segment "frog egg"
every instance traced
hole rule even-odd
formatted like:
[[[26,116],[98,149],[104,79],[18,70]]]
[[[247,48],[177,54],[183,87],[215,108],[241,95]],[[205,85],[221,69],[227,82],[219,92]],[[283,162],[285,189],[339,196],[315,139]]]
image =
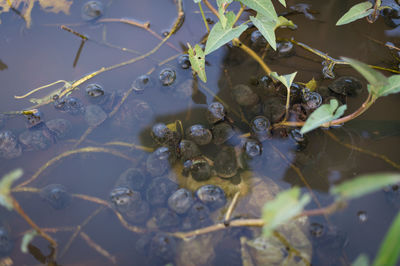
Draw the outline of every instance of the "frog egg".
[[[18,157],[22,154],[22,149],[17,140],[17,138],[11,131],[7,130],[2,130],[4,131],[0,131],[0,158],[10,159]]]
[[[183,54],[178,57],[178,65],[183,69],[188,69],[191,65],[189,58],[189,55],[187,54]]]
[[[224,120],[224,119],[226,115],[225,107],[220,103],[218,102],[214,102],[209,105],[206,113],[206,117],[208,121],[210,124],[214,124],[220,121]]]
[[[268,119],[266,117],[262,116],[257,116],[250,122],[252,133],[260,142],[266,141],[265,140],[270,138],[271,135],[270,130],[270,123]]]
[[[153,140],[157,143],[161,145],[169,145],[173,147],[180,142],[180,137],[181,137],[179,133],[170,129],[163,123],[157,123],[152,127],[151,134]]]
[[[335,92],[335,93],[347,96],[354,96],[360,93],[362,89],[362,85],[360,81],[357,79],[353,77],[349,76],[344,76],[337,79],[331,83],[328,87],[331,91]]]
[[[7,229],[3,227],[0,227],[0,258],[3,257],[9,256],[10,255],[13,248],[14,244]]]
[[[64,186],[59,184],[51,184],[41,189],[40,196],[43,199],[51,205],[54,209],[59,210],[66,208],[70,203],[71,201],[71,196]]]
[[[313,237],[317,238],[321,237],[324,233],[324,229],[325,230],[323,225],[319,223],[311,223],[310,226],[310,233]]]
[[[299,129],[294,129],[290,131],[289,136],[290,139],[295,146],[296,151],[301,151],[305,149],[308,143],[308,141],[307,137],[303,134],[301,133]]]
[[[191,175],[194,180],[199,181],[204,181],[210,179],[211,175],[211,168],[208,162],[208,161],[201,157],[199,157],[185,162],[184,166],[187,166],[189,163],[189,170]]]
[[[176,212],[178,214],[183,214],[187,212],[191,207],[193,204],[194,200],[191,192],[183,188],[181,188],[173,193],[168,199],[168,207],[172,210]]]
[[[293,43],[289,41],[285,41],[279,42],[278,40],[277,45],[277,50],[279,57],[289,57],[295,54],[295,49]]]
[[[226,146],[221,149],[216,156],[215,160],[214,161],[214,168],[218,176],[222,177],[223,178],[230,178],[236,175],[238,167],[236,156],[236,153],[234,148],[229,146]]]
[[[224,192],[220,187],[213,185],[204,185],[197,190],[195,194],[200,201],[210,207],[210,209],[214,210],[223,207],[226,203],[226,197]]]
[[[182,226],[184,230],[191,230],[203,227],[211,224],[212,222],[210,218],[211,213],[209,208],[204,204],[200,202],[195,202],[192,206],[183,222]]]
[[[181,158],[182,161],[184,162],[195,157],[197,157],[201,155],[200,149],[198,147],[193,141],[187,140],[183,140],[179,143],[178,147],[179,149],[179,154]]]
[[[28,128],[32,128],[37,126],[41,124],[42,123],[44,118],[44,114],[39,110],[38,109],[34,109],[33,111],[26,115],[24,115],[26,119],[26,123]]]
[[[150,254],[160,260],[161,261],[157,264],[165,265],[173,261],[175,257],[177,245],[176,240],[171,236],[167,234],[163,233],[158,233],[151,239],[150,246]]]
[[[224,122],[216,124],[212,129],[213,139],[214,144],[215,144],[219,145],[224,143],[230,139],[235,135],[235,133],[231,125],[225,122]]]
[[[244,146],[245,153],[247,158],[251,159],[256,157],[261,156],[262,152],[262,145],[256,140],[250,139],[248,140],[247,140]]]
[[[132,89],[138,94],[140,94],[154,86],[154,82],[152,78],[148,75],[141,75],[134,80],[131,86]]]
[[[164,177],[160,177],[153,179],[146,191],[146,198],[150,205],[153,206],[160,206],[165,205],[169,197],[177,188],[177,184]]]
[[[165,208],[160,208],[156,209],[154,214],[155,222],[158,228],[163,229],[165,229],[178,226],[180,223],[180,219],[178,215],[173,211],[169,209]]]
[[[103,15],[104,9],[103,10],[103,5],[101,2],[97,1],[88,1],[83,5],[81,13],[82,13],[82,18],[87,21],[93,20],[98,18]]]
[[[139,192],[134,191],[131,189],[127,187],[115,187],[110,193],[110,200],[114,206],[117,210],[123,213],[127,212],[131,207],[131,206],[136,204],[141,201],[141,197]]]
[[[91,98],[98,98],[104,96],[105,92],[102,86],[98,84],[93,83],[88,85],[85,90],[86,90],[86,94]]]
[[[176,78],[176,73],[173,69],[169,68],[166,68],[162,70],[159,75],[159,79],[162,85],[165,86],[169,86],[173,84],[175,82]]]
[[[243,84],[239,84],[233,87],[231,92],[233,97],[238,104],[242,106],[248,107],[254,105],[256,105],[259,101],[259,96],[247,85]]]
[[[320,94],[316,92],[309,92],[304,94],[303,98],[304,96],[304,100],[306,103],[307,107],[313,110],[316,109],[322,104],[323,100]]]
[[[202,125],[198,124],[194,125],[193,125],[187,129],[186,134],[186,135],[188,139],[193,141],[198,145],[206,145],[210,143],[212,139],[212,134],[210,130],[206,128]]]

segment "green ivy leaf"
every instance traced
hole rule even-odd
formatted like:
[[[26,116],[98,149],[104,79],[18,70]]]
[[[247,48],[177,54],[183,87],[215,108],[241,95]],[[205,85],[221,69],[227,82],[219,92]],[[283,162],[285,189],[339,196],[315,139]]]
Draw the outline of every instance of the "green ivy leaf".
[[[352,264],[352,266],[369,266],[369,260],[367,255],[365,254],[360,254]]]
[[[0,182],[0,205],[2,205],[5,207],[9,210],[13,210],[13,206],[12,199],[10,193],[10,189],[13,182],[18,179],[23,175],[23,170],[19,168],[17,169],[12,171],[4,176],[3,177]]]
[[[393,75],[387,79],[388,83],[388,84],[382,87],[378,92],[378,96],[387,96],[387,95],[396,93],[400,92],[400,75]]]
[[[389,185],[392,185],[400,182],[400,174],[387,174],[379,173],[377,174],[373,174],[361,176],[336,186],[331,189],[331,194],[335,195],[339,198],[347,200],[357,198],[365,195],[369,193],[374,192],[383,188]]]
[[[311,114],[306,121],[300,132],[304,134],[317,128],[325,123],[332,121],[342,116],[347,107],[346,105],[343,105],[338,108],[339,102],[335,99],[331,99],[329,104],[324,104],[322,105],[312,113]]]
[[[280,3],[285,7],[286,7],[286,3],[285,0],[279,0]]]
[[[267,202],[264,206],[262,212],[262,218],[265,224],[263,228],[263,235],[268,237],[275,228],[293,218],[302,212],[305,206],[310,202],[311,198],[309,194],[305,194],[300,197],[301,191],[299,187],[294,187],[294,188],[281,192],[276,196],[274,200]]]
[[[28,246],[38,234],[36,230],[31,230],[27,232],[26,232],[23,237],[21,244],[21,251],[24,253],[28,253]]]
[[[400,252],[400,211],[392,223],[388,232],[387,232],[382,244],[381,245],[373,264],[374,266],[387,265],[391,266],[391,265],[395,266],[397,264]]]
[[[344,25],[369,15],[373,12],[372,6],[373,6],[371,2],[367,1],[355,5],[352,7],[337,21],[336,26]]]
[[[188,48],[189,59],[191,64],[192,70],[196,72],[201,80],[206,83],[207,79],[205,71],[205,54],[204,52],[198,44],[195,45],[194,49],[188,44],[189,50]]]
[[[277,72],[272,72],[271,75],[274,78],[280,81],[285,87],[289,89],[290,88],[297,73],[298,72],[295,72],[291,74],[283,75],[281,76],[276,73]]]
[[[256,11],[262,14],[268,18],[274,21],[276,21],[278,17],[271,0],[240,0],[243,4]]]
[[[347,62],[362,75],[363,75],[365,79],[369,82],[369,89],[373,96],[378,97],[379,97],[379,93],[382,88],[383,87],[388,84],[387,78],[384,75],[377,71],[373,69],[366,64],[354,59],[344,57],[340,57],[343,58],[341,59]]]
[[[206,55],[216,50],[230,41],[235,38],[237,38],[247,29],[247,25],[243,24],[237,27],[233,28],[234,21],[236,16],[233,12],[226,13],[226,20],[227,18],[225,29],[222,24],[219,20],[214,26],[210,32],[206,45],[205,52]]]

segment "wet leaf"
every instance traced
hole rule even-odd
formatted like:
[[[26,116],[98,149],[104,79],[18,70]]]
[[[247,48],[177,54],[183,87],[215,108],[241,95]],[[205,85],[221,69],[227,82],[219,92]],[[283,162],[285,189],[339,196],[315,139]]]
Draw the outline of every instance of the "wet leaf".
[[[317,87],[317,83],[315,79],[314,80],[314,76],[310,81],[305,84],[305,87],[309,89],[311,91],[315,91]]]
[[[274,21],[276,21],[278,17],[271,0],[240,0],[242,3],[252,9],[253,9],[259,13],[260,13]]]
[[[206,55],[216,50],[230,41],[235,38],[237,38],[247,29],[247,25],[241,25],[237,27],[233,28],[233,25],[235,21],[235,14],[232,12],[228,12],[226,15],[226,20],[227,18],[225,29],[222,24],[219,20],[211,30],[206,44],[205,53]]]
[[[280,225],[284,224],[302,212],[304,207],[310,202],[311,198],[309,194],[305,194],[300,197],[301,191],[299,187],[294,187],[294,188],[281,192],[277,195],[275,199],[266,203],[263,208],[262,213],[262,218],[265,224],[263,228],[263,236],[270,236],[271,232]]]
[[[4,176],[3,177],[0,182],[0,205],[2,205],[5,207],[9,210],[13,210],[13,206],[12,199],[10,193],[10,189],[13,182],[18,179],[23,175],[23,170],[19,168],[17,169],[12,171]]]
[[[35,2],[39,2],[39,4],[44,11],[47,12],[57,13],[62,12],[68,15],[71,6],[73,2],[72,0],[56,0],[58,1],[50,0],[0,0],[0,16],[2,12],[3,13],[9,12],[12,8],[16,9],[21,10],[21,16],[25,19],[27,28],[29,28],[32,22],[31,17],[31,12],[34,7]]]
[[[352,266],[369,266],[369,260],[367,255],[365,254],[360,254],[357,258],[352,264]]]
[[[306,121],[300,132],[304,134],[315,129],[319,127],[325,123],[332,121],[342,116],[347,107],[346,105],[341,105],[343,106],[338,107],[339,103],[336,99],[331,99],[329,104],[324,104],[322,105],[312,113],[311,114]]]
[[[372,6],[373,6],[371,2],[367,1],[355,5],[352,7],[337,21],[336,26],[344,25],[369,15],[373,12]]]
[[[378,96],[387,96],[387,95],[396,93],[400,92],[400,75],[393,75],[387,79],[388,83],[388,84],[382,87],[378,92]]]
[[[290,88],[297,73],[298,72],[295,72],[291,74],[283,75],[281,76],[276,73],[277,72],[272,72],[271,75],[273,77],[280,81],[286,88]]]
[[[276,50],[276,44],[275,29],[276,21],[268,17],[258,13],[256,17],[250,16],[250,19],[257,28],[262,34],[264,37],[274,50]]]
[[[188,49],[189,59],[191,64],[192,70],[196,72],[201,80],[206,83],[207,79],[205,71],[205,56],[204,52],[198,44],[195,45],[194,50],[188,43],[189,51]]]
[[[341,57],[343,60],[347,62],[362,75],[363,75],[365,79],[369,82],[369,86],[368,86],[370,91],[374,96],[379,97],[379,92],[382,88],[384,86],[388,84],[387,78],[384,75],[377,71],[371,68],[367,65],[357,60],[351,59],[352,58]]]
[[[195,4],[196,3],[197,4],[201,2],[201,0],[193,0]]]
[[[21,244],[21,251],[24,253],[28,253],[28,246],[38,234],[36,230],[31,230],[24,234]]]
[[[287,19],[281,16],[276,20],[272,19],[269,17],[259,13],[256,17],[250,16],[250,19],[257,28],[262,34],[274,50],[276,50],[276,43],[275,30],[280,27],[285,27],[294,28],[298,27],[290,20],[287,20]]]
[[[394,174],[376,173],[378,174],[373,174],[361,176],[336,186],[331,189],[331,194],[335,195],[339,198],[347,200],[357,198],[376,191],[381,189],[389,185],[392,185],[400,182],[400,174]]]
[[[373,264],[374,266],[385,265],[392,266],[397,265],[400,253],[400,211],[392,223],[388,232],[387,232],[382,244],[381,245],[378,252]]]

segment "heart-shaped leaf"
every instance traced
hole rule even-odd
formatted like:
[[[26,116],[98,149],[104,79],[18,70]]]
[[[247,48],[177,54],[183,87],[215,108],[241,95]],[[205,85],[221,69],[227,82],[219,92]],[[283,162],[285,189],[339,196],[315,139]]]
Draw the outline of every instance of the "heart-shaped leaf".
[[[319,127],[325,123],[332,121],[342,116],[347,107],[346,105],[343,105],[338,108],[339,102],[335,99],[331,99],[329,104],[323,104],[310,115],[301,129],[301,133],[304,134],[315,129]]]

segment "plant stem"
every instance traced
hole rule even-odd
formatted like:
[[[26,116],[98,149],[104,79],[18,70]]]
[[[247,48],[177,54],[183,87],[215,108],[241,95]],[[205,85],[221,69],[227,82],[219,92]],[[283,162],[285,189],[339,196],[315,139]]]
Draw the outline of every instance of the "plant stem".
[[[272,71],[271,70],[259,56],[250,48],[241,42],[238,38],[234,38],[232,41],[234,45],[238,47],[244,51],[260,64],[260,65],[266,74],[270,77]],[[273,80],[275,80],[274,78]]]
[[[203,0],[204,3],[213,14],[219,18],[219,14],[217,10],[207,1],[209,0]]]
[[[233,24],[234,25],[236,24],[243,12],[246,6],[241,3],[240,2],[241,7],[239,11],[236,16],[235,20]]]
[[[57,242],[51,237],[46,233],[41,230],[39,226],[34,223],[28,215],[27,215],[19,204],[18,201],[13,198],[12,197],[12,201],[13,207],[20,216],[41,236],[49,242],[53,248],[56,248],[57,246]]]
[[[202,8],[201,2],[201,0],[198,4],[202,17],[203,20],[208,33],[210,32],[210,30],[206,19],[205,16],[204,12]]]

